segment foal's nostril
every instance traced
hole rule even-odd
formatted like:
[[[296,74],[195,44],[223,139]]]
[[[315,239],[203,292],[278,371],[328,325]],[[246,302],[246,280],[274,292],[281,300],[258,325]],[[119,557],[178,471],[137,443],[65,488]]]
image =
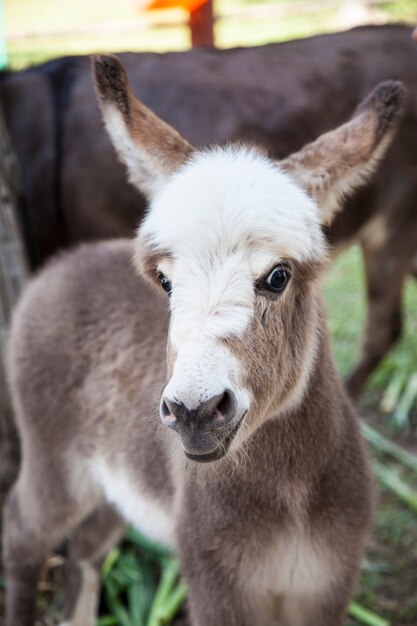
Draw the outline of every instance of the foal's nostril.
[[[168,426],[174,424],[177,420],[176,412],[175,409],[177,408],[177,404],[165,398],[163,398],[161,402],[160,409],[160,413],[162,421]]]
[[[220,399],[217,406],[217,410],[223,418],[225,422],[231,421],[236,414],[237,402],[235,394],[230,390],[225,390]]]
[[[163,399],[161,403],[160,411],[162,417],[167,417],[170,413],[169,408],[167,402]]]
[[[196,411],[196,414],[200,420],[203,420],[207,423],[213,422],[218,424],[220,426],[227,423],[232,420],[236,413],[237,403],[235,394],[231,390],[227,389],[223,392],[200,404]]]

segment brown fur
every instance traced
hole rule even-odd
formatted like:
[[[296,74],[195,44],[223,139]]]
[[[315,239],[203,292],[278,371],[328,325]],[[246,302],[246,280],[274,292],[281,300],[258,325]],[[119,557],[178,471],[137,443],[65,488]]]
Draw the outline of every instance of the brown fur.
[[[22,444],[23,460],[20,475],[5,508],[4,556],[8,583],[6,626],[32,626],[36,579],[49,550],[78,526],[72,552],[92,590],[96,588],[95,570],[103,557],[104,547],[120,535],[120,520],[105,506],[105,490],[94,472],[98,459],[105,460],[114,477],[122,472],[118,490],[129,489],[121,508],[145,499],[150,508],[138,525],[157,507],[172,524],[173,538],[188,585],[192,626],[264,626],[271,623],[292,626],[334,626],[341,625],[357,574],[372,513],[372,483],[366,454],[356,416],[339,379],[330,352],[318,284],[322,263],[300,263],[288,258],[292,279],[280,299],[260,295],[251,325],[243,337],[227,340],[227,345],[243,366],[254,401],[231,446],[220,461],[200,465],[184,457],[177,434],[168,430],[162,433],[156,408],[166,376],[165,358],[168,317],[166,298],[135,275],[131,263],[134,247],[128,240],[85,246],[54,261],[30,284],[14,315],[8,357],[8,373]],[[150,144],[141,139],[136,144],[143,153],[160,148],[159,136],[167,130],[148,117],[134,120],[138,128],[144,125]],[[74,611],[69,611],[73,626],[93,625],[92,602],[85,602],[82,584]],[[137,262],[144,271],[155,272],[155,255],[144,250]],[[124,111],[126,99],[113,91],[113,83],[105,88],[105,98]],[[373,134],[380,125],[363,123],[363,133]],[[374,122],[386,113],[371,105]],[[176,356],[168,351],[173,368]]]

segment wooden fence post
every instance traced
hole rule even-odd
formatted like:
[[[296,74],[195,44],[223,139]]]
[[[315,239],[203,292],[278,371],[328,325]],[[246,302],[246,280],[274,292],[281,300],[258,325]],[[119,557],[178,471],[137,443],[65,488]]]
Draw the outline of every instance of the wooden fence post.
[[[17,207],[19,196],[19,181],[17,160],[14,155],[1,109],[0,110],[0,512],[2,507],[6,493],[16,475],[19,459],[19,447],[6,385],[4,363],[5,345],[7,328],[12,308],[16,302],[28,274],[26,259],[18,219]]]
[[[198,8],[190,13],[189,23],[191,31],[192,46],[195,47],[203,46],[214,47],[214,29],[213,6],[213,0],[208,0]]]

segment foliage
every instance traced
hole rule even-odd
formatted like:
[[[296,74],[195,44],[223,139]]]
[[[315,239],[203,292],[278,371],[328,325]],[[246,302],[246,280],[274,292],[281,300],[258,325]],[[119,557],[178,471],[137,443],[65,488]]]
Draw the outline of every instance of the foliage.
[[[186,592],[184,583],[178,581],[179,575],[179,565],[177,559],[165,548],[150,541],[134,529],[130,529],[127,534],[125,543],[122,550],[116,549],[110,552],[103,566],[102,574],[103,591],[107,614],[99,618],[98,626],[162,626],[170,624],[185,600]]]

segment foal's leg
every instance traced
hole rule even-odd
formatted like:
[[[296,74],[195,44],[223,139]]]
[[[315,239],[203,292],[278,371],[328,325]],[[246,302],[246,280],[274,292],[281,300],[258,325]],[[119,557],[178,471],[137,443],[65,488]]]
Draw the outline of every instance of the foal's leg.
[[[191,625],[196,626],[264,626],[264,615],[260,615],[252,605],[245,593],[232,582],[233,575],[231,571],[227,577],[220,569],[212,568],[212,564],[202,555],[203,560],[196,575],[191,577],[186,575],[186,579],[188,590],[188,602]]]
[[[33,626],[35,613],[37,582],[41,568],[51,551],[64,540],[66,534],[89,512],[73,499],[65,489],[65,477],[61,475],[61,468],[51,467],[40,469],[40,460],[35,469],[24,463],[17,482],[11,491],[4,508],[3,554],[7,587],[6,600],[6,626]]]
[[[179,548],[181,564],[181,571],[185,578],[188,590],[188,603],[190,622],[193,626],[264,626],[266,622],[266,613],[248,593],[242,586],[245,582],[238,571],[239,567],[238,563],[225,562],[224,545],[216,549],[204,542],[204,536],[188,538],[186,528],[179,536]]]
[[[96,622],[96,616],[100,584],[100,570],[104,559],[111,548],[119,542],[125,532],[126,524],[113,508],[105,504],[90,515],[75,531],[70,543],[69,553],[68,574],[66,593],[66,607],[64,613],[64,620],[61,626],[94,626]]]

